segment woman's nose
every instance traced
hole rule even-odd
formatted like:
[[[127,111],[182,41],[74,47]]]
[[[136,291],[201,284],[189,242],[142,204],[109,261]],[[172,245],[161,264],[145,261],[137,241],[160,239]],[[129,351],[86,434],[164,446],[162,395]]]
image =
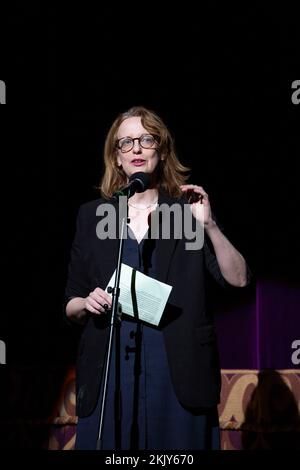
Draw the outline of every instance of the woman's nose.
[[[141,153],[141,150],[142,148],[138,140],[134,140],[133,147],[133,152],[136,153]]]

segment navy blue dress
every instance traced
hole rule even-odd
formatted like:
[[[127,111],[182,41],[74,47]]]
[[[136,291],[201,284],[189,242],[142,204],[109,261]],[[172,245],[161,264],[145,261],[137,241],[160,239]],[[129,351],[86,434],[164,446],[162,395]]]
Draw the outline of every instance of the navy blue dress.
[[[121,427],[121,450],[147,449],[156,450],[178,449],[176,450],[219,449],[220,443],[217,411],[216,407],[205,411],[197,409],[187,409],[180,404],[175,394],[171,380],[164,342],[163,333],[159,327],[154,327],[138,321],[129,316],[123,315],[120,329],[121,371],[122,414]],[[124,240],[123,257],[124,263],[154,278],[155,274],[155,240],[144,238],[139,244],[129,227],[130,237]],[[97,407],[89,417],[79,418],[77,427],[76,444],[75,449],[80,450],[95,450],[98,434],[98,427],[102,394],[100,391]],[[114,403],[115,351],[113,347],[112,354],[112,359],[108,384],[102,439],[102,450],[108,450],[115,449],[114,422]]]

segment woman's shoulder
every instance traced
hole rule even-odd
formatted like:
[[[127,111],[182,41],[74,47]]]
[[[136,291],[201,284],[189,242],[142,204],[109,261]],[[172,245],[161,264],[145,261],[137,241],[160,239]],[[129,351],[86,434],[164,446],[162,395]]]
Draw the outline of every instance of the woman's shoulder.
[[[79,208],[79,211],[82,212],[92,212],[97,209],[98,206],[104,204],[114,204],[114,201],[111,199],[106,199],[102,197],[100,197],[96,199],[90,200],[81,204]]]
[[[78,211],[78,217],[81,219],[90,219],[95,217],[97,212],[97,208],[101,205],[106,204],[110,204],[108,203],[114,204],[114,202],[110,200],[105,199],[101,197],[96,199],[85,202],[80,205]]]
[[[177,203],[179,204],[183,204],[187,201],[185,196],[183,195],[176,197],[170,195],[166,192],[162,190],[159,191],[159,196],[158,200],[160,205],[162,204],[166,204],[170,206]]]

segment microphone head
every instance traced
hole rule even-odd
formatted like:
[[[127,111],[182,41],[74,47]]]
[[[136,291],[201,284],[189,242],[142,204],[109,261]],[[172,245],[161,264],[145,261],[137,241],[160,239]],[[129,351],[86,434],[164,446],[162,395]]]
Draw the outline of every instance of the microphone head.
[[[150,177],[149,173],[141,172],[136,172],[129,177],[129,184],[132,183],[135,187],[135,191],[139,193],[145,191],[149,188],[150,184]]]

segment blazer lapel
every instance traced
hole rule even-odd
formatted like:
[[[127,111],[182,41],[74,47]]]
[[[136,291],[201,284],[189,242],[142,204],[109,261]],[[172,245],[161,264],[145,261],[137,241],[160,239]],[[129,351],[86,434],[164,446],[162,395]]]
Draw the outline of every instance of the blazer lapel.
[[[119,222],[118,218],[119,216],[118,203],[113,200],[108,201],[115,208],[116,220],[116,238],[107,238],[100,241],[97,239],[98,249],[100,253],[101,272],[103,276],[105,285],[106,286],[110,279],[117,266],[117,262],[119,242],[119,237],[118,233],[119,227]]]
[[[157,279],[163,282],[166,282],[173,253],[179,240],[174,238],[174,230],[177,227],[172,227],[171,223],[170,232],[170,239],[164,239],[160,236],[157,240],[157,255],[156,259]],[[162,204],[166,204],[170,206],[178,201],[178,199],[172,198],[164,193],[160,191],[158,202],[159,206]],[[157,227],[158,231],[161,227],[161,216],[159,222],[159,227]]]

